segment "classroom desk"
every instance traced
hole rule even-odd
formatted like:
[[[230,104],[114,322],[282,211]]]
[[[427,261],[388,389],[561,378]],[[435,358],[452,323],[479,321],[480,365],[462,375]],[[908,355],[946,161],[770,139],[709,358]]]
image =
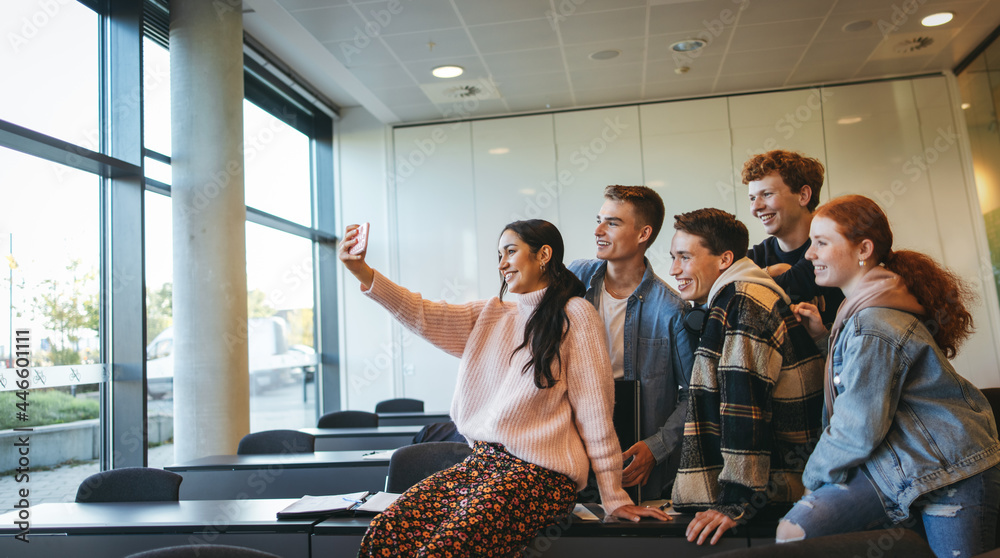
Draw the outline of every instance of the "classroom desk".
[[[284,498],[297,498],[307,494],[312,495],[336,494],[366,490],[374,492],[384,489],[389,460],[366,460],[361,457],[368,451],[354,450],[350,451],[320,451],[312,453],[298,453],[243,455],[215,455],[165,467],[164,469],[180,474],[184,479],[180,486],[180,498],[184,500],[202,500],[252,498],[259,499]]]
[[[387,426],[360,428],[303,428],[299,430],[316,436],[315,451],[376,450],[395,449],[412,443],[412,439],[422,427],[418,425],[408,425],[404,426]]]
[[[726,533],[717,545],[696,545],[685,540],[684,533],[694,515],[682,515],[667,523],[645,520],[638,523],[622,522],[612,523],[586,522],[575,519],[569,524],[564,522],[545,529],[528,547],[523,556],[551,558],[578,558],[592,556],[668,556],[672,558],[701,557],[728,550],[746,548],[752,544],[772,544],[777,520],[753,523],[738,527]],[[318,523],[313,527],[312,548],[313,555],[334,558],[355,557],[370,518],[356,517],[352,518],[332,518]]]
[[[422,426],[434,423],[451,421],[450,413],[446,412],[383,412],[378,414],[380,426],[408,426],[415,425]]]
[[[120,558],[136,552],[169,546],[195,544],[225,544],[255,548],[289,558],[310,558],[309,537],[315,520],[277,521],[275,514],[291,503],[293,499],[273,500],[210,500],[167,502],[116,503],[46,503],[30,507],[30,529],[27,544],[14,539],[19,530],[14,526],[15,511],[0,516],[0,558],[48,558],[74,556],[87,557]]]

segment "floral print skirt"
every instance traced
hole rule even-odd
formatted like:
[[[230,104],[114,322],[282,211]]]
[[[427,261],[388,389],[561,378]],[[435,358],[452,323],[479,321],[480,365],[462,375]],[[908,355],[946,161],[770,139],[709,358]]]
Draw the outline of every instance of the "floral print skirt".
[[[475,442],[472,453],[466,460],[427,478],[410,488],[382,513],[373,519],[361,545],[359,557],[498,557],[519,556],[539,531],[570,513],[576,498],[576,484],[567,476],[524,461],[508,453],[500,443]]]

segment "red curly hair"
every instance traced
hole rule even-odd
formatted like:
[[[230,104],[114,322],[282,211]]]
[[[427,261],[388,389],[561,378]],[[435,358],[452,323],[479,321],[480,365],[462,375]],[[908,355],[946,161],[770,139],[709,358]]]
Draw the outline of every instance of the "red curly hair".
[[[765,153],[756,155],[747,160],[742,169],[742,183],[747,186],[751,181],[760,180],[772,173],[777,172],[793,193],[798,194],[804,186],[808,185],[812,191],[807,207],[810,212],[814,211],[819,204],[819,195],[824,179],[824,166],[816,159],[807,157],[799,153],[783,150],[773,150]]]
[[[935,260],[924,254],[910,250],[891,251],[893,239],[887,216],[873,200],[859,195],[846,195],[835,198],[819,207],[813,218],[824,217],[836,222],[838,230],[847,240],[855,245],[866,239],[870,240],[874,247],[872,259],[901,277],[907,288],[925,309],[924,323],[949,360],[956,355],[960,346],[974,331],[973,318],[966,306],[975,299],[975,294],[959,276],[938,264]]]

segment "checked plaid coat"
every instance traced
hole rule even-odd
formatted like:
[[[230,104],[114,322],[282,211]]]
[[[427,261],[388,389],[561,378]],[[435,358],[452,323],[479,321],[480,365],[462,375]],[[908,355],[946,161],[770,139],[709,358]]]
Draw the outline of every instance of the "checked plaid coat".
[[[715,509],[736,519],[769,503],[792,503],[803,495],[801,475],[810,452],[820,437],[822,425],[824,358],[805,329],[798,322],[780,293],[762,282],[736,280],[721,288],[713,298],[692,371],[680,466],[673,490],[673,506],[683,511]]]

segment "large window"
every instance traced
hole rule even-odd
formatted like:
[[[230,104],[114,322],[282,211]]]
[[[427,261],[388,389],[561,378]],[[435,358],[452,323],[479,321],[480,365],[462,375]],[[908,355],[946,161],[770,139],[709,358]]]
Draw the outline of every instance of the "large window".
[[[108,375],[102,289],[104,277],[101,218],[108,177],[87,161],[88,155],[101,150],[101,43],[99,14],[77,2],[40,2],[17,1],[0,3],[0,20],[4,38],[0,46],[0,64],[5,76],[0,92],[0,251],[5,265],[0,266],[0,397],[0,438],[8,442],[13,428],[33,428],[32,446],[45,449],[31,454],[32,471],[71,462],[83,462],[73,473],[82,477],[99,470],[101,427],[101,399]],[[9,480],[16,452],[0,459],[0,482]],[[71,498],[74,486],[55,496],[56,500]]]
[[[1,428],[58,424],[58,429],[90,429],[86,443],[45,442],[36,430],[31,443],[47,446],[45,453],[32,453],[32,469],[58,467],[65,462],[82,463],[87,474],[102,468],[145,465],[161,466],[173,461],[171,366],[165,366],[173,354],[171,185],[170,68],[164,1],[115,2],[14,0],[0,3],[0,65],[7,75],[0,93],[0,254],[0,305],[0,403],[17,410],[16,354],[11,351],[20,331],[30,331],[31,372],[28,410],[23,415],[5,413]],[[317,191],[332,200],[331,111],[295,94],[258,65],[248,76],[245,109],[249,312],[253,339],[251,359],[253,429],[310,426],[322,408],[318,388],[323,383],[317,320],[334,320],[323,329],[327,339],[336,339],[336,312],[316,301],[335,299],[321,291],[317,263],[328,235],[316,226],[333,218],[313,209]],[[77,484],[70,483],[63,494],[31,501],[72,500]],[[0,483],[8,481],[10,470],[0,456]],[[72,447],[88,449],[70,455]]]
[[[99,31],[98,14],[74,1],[45,2],[9,0],[0,3],[0,25],[4,40],[0,42],[0,66],[4,74],[3,85],[0,89],[0,119],[97,151],[99,147]]]
[[[321,180],[314,174],[317,141],[307,133],[331,124],[327,116],[310,114],[301,101],[290,104],[289,93],[270,83],[266,74],[257,67],[247,73],[247,99],[243,102],[245,190],[248,219],[246,227],[250,409],[250,431],[314,426],[321,408],[318,343],[314,327],[319,316],[314,259],[315,241],[323,236],[313,221],[313,186]],[[173,277],[170,161],[171,149],[169,78],[170,50],[148,36],[144,40],[145,172],[152,190],[145,193],[147,414],[149,426],[149,466],[162,466],[173,462],[172,429],[174,408],[172,383],[174,372],[172,298]]]
[[[991,256],[991,264],[998,294],[1000,296],[1000,121],[997,116],[1000,109],[1000,41],[995,41],[970,64],[958,77],[963,102],[962,106],[968,128],[972,151],[975,180],[985,224]]]

